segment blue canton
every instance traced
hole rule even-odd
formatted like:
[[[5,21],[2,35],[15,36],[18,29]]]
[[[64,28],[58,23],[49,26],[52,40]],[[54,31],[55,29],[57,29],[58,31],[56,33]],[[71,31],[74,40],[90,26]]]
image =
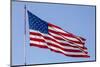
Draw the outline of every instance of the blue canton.
[[[27,11],[28,13],[29,26],[29,29],[35,30],[40,32],[43,33],[48,34],[48,23],[45,21],[41,19],[35,15],[33,14],[29,11]]]

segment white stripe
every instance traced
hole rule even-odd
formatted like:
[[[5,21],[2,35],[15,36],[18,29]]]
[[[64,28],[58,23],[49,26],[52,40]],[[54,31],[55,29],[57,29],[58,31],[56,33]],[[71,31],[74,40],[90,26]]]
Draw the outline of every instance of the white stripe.
[[[46,46],[46,43],[37,41],[30,40],[30,43],[35,44]]]
[[[30,35],[30,38],[34,38],[43,39],[42,36]]]
[[[49,27],[51,26],[47,27],[51,30],[55,30],[54,31],[56,30],[60,32],[67,33],[65,32],[64,31],[60,29],[55,27]]]
[[[66,52],[58,48],[51,46],[48,47],[50,48],[57,51],[63,52],[64,54],[73,55],[88,55],[81,52]]]

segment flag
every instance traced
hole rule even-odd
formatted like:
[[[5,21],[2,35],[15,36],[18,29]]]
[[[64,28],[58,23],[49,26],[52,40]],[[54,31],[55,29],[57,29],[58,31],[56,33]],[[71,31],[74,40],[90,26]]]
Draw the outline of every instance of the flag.
[[[30,38],[29,36],[30,40],[30,46],[33,46],[41,48],[45,48],[50,50],[56,53],[58,53],[62,54],[66,56],[72,57],[76,57],[87,58],[91,56],[88,55],[87,48],[85,46],[85,41],[87,40],[79,36],[77,36],[64,30],[58,26],[47,22],[41,19],[32,13],[28,10],[27,9],[28,16],[29,26],[29,30]]]

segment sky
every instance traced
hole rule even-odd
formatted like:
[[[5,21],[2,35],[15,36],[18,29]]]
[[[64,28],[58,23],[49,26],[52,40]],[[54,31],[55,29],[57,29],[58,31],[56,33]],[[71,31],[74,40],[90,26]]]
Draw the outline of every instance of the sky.
[[[19,2],[13,1],[12,4],[12,65],[24,65],[25,62],[27,63],[25,64],[39,64],[52,63],[69,62],[87,61],[91,61],[95,60],[95,7],[93,6],[72,5],[66,4],[67,5],[61,4],[55,4],[39,3]],[[24,44],[24,22],[25,24],[24,16],[25,14],[24,5],[26,5],[27,9],[28,10],[37,16],[44,20],[48,22],[56,25],[67,31],[79,36],[86,38],[86,43],[85,45],[88,49],[88,53],[89,51],[90,58],[74,58],[65,56],[62,54],[56,53],[51,51],[47,49],[45,49],[34,47],[30,47],[29,44],[29,32],[28,19],[28,15],[26,15],[26,26],[27,24],[26,33],[27,31],[26,36],[25,47]],[[24,54],[24,48],[26,48],[25,55]],[[26,61],[25,61],[25,57],[23,56],[26,56]]]

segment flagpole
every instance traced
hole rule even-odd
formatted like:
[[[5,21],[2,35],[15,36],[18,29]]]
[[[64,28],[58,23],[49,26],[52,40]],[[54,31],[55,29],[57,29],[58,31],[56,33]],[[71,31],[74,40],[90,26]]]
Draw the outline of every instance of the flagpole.
[[[24,26],[24,63],[26,66],[26,4],[24,7],[24,23],[25,21]]]

